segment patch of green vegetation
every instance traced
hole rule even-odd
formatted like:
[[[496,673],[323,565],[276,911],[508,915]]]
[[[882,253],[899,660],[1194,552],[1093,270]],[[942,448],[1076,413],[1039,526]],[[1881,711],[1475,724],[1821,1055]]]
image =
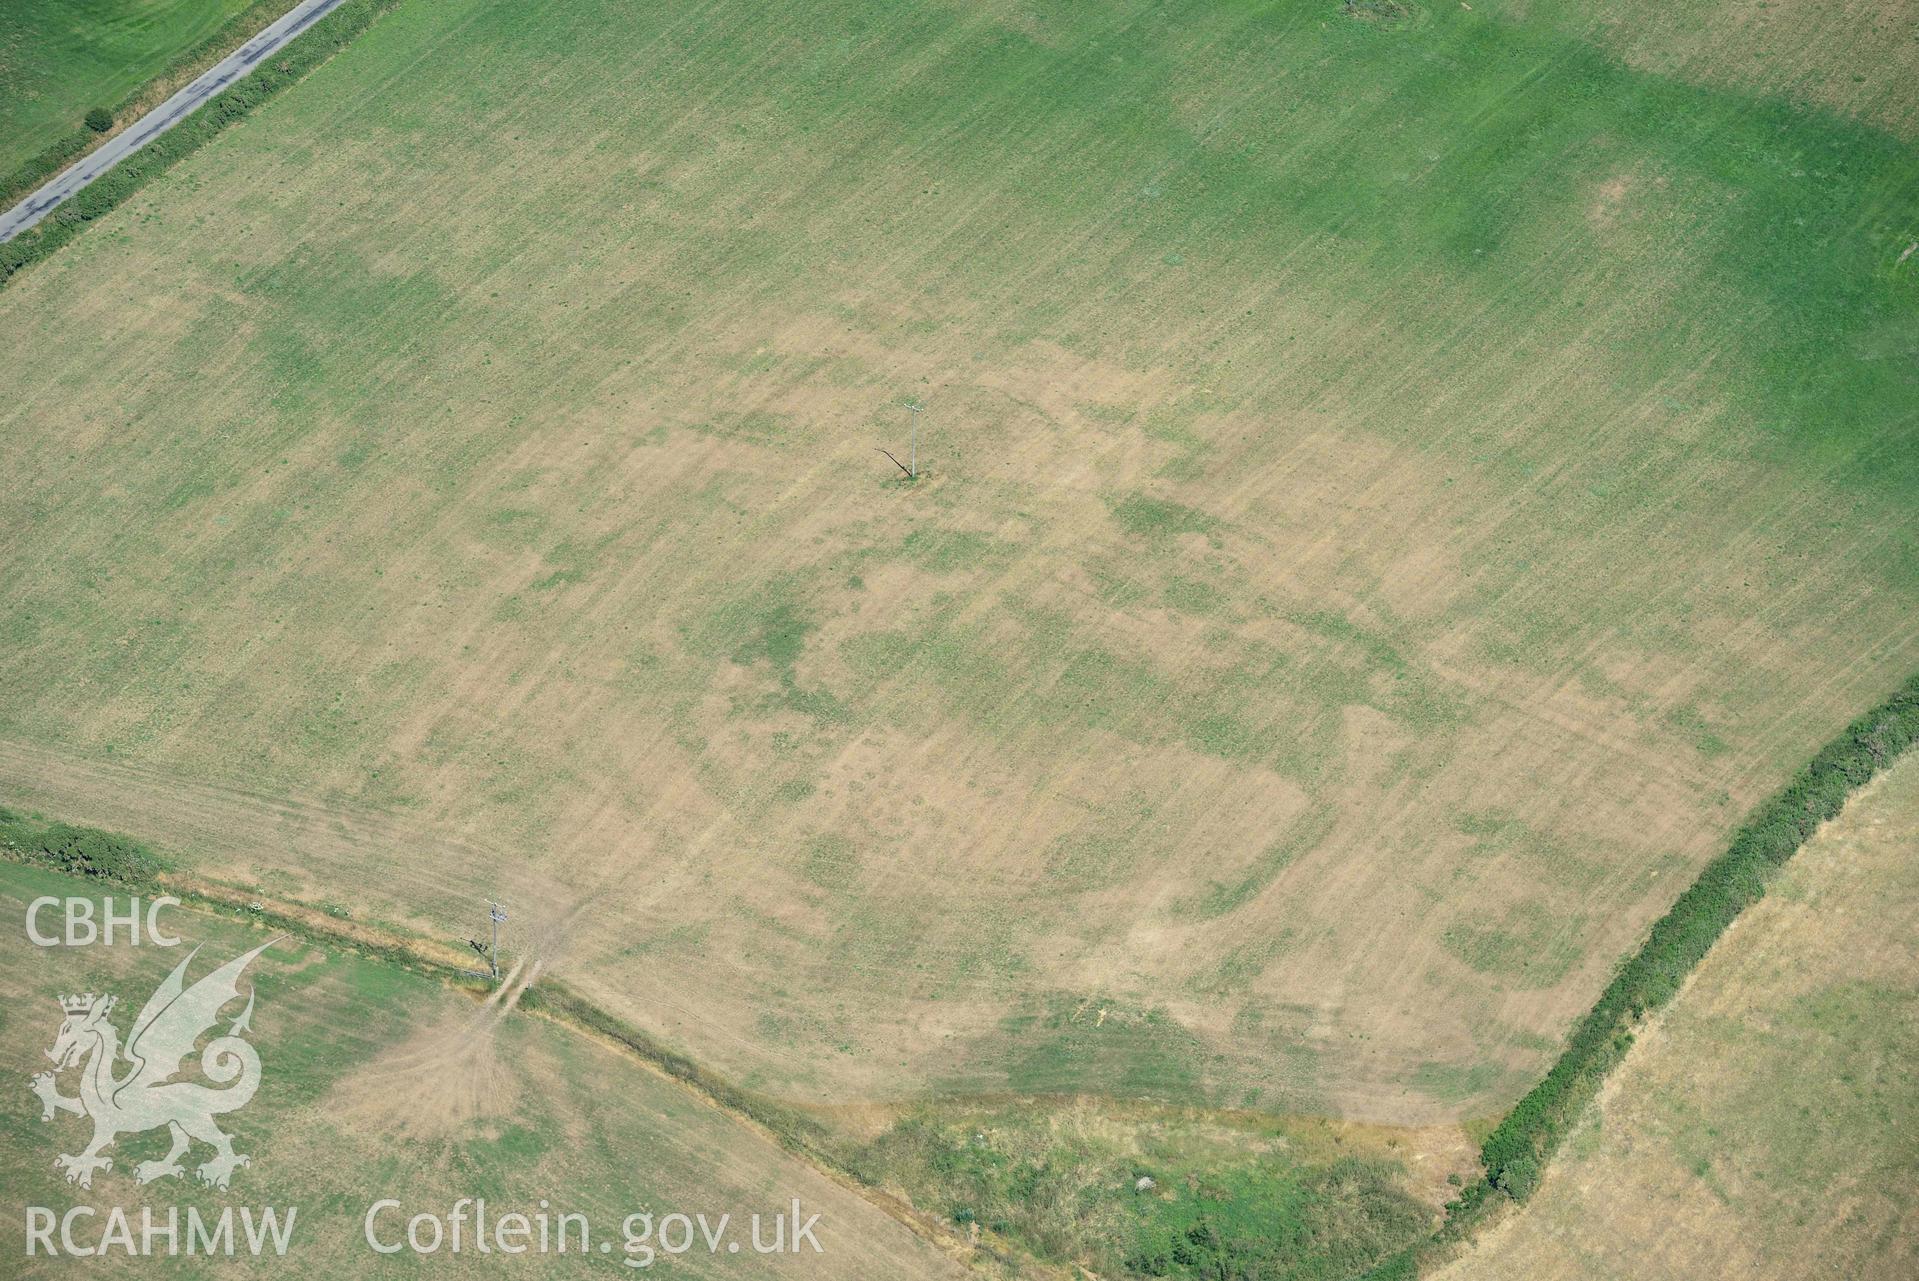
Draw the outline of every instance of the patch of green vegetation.
[[[1253,1275],[1284,1281],[1317,1281],[1360,1276],[1422,1232],[1430,1219],[1425,1209],[1397,1184],[1398,1171],[1382,1163],[1350,1158],[1286,1178],[1284,1168],[1256,1167],[1192,1183],[1192,1194],[1156,1212],[1143,1206],[1138,1217],[1147,1220],[1125,1265],[1135,1276],[1212,1278]]]
[[[499,1197],[523,1176],[523,1171],[537,1168],[542,1157],[555,1148],[556,1138],[542,1116],[526,1116],[521,1120],[498,1126],[490,1132],[466,1138],[448,1155],[448,1165],[464,1186],[472,1188],[475,1196]],[[538,1110],[538,1102],[522,1103],[521,1113]]]
[[[1019,1094],[1040,1095],[1097,1091],[1117,1097],[1148,1097],[1186,1101],[1205,1097],[1203,1085],[1204,1044],[1162,1008],[1142,1009],[1117,1001],[1055,994],[1035,1010],[1009,1015],[999,1027],[1007,1088]]]
[[[1273,961],[1289,949],[1296,940],[1296,932],[1290,928],[1283,928],[1276,933],[1232,948],[1219,962],[1196,976],[1190,986],[1193,991],[1209,995],[1225,995],[1245,991]]]
[[[485,512],[478,525],[483,536],[506,547],[520,549],[533,545],[543,533],[547,524],[547,514],[536,509],[520,507],[501,507]]]
[[[1110,503],[1110,511],[1115,521],[1127,533],[1150,540],[1165,540],[1185,534],[1212,535],[1221,528],[1221,522],[1205,513],[1170,500],[1156,498],[1140,493],[1130,493]]]
[[[541,551],[541,559],[548,572],[530,584],[530,590],[536,592],[547,591],[587,580],[598,566],[603,564],[613,539],[611,535],[588,543],[567,539]]]
[[[747,667],[760,660],[768,661],[780,675],[783,683],[792,683],[796,663],[804,648],[806,635],[816,627],[790,600],[780,600],[764,606],[740,606],[735,608],[747,611],[727,620],[730,626],[736,621],[742,639],[731,655],[731,660]]]
[[[1581,856],[1570,844],[1505,811],[1489,810],[1460,814],[1453,823],[1458,831],[1475,839],[1465,852],[1454,875],[1463,878],[1481,874],[1474,864],[1507,855],[1520,863],[1527,880],[1578,890],[1590,889],[1604,874],[1608,861],[1602,857]],[[1586,843],[1587,856],[1600,853],[1607,847]]]
[[[1082,1265],[1105,1277],[1250,1278],[1303,1281],[1356,1276],[1424,1231],[1429,1215],[1403,1188],[1404,1169],[1387,1161],[1352,1156],[1306,1159],[1282,1129],[1228,1132],[1183,1114],[1102,1114],[1090,1107],[1019,1104],[996,1108],[928,1106],[909,1116],[852,1155],[852,1167],[868,1182],[901,1186],[920,1204],[964,1229],[976,1225],[1021,1245],[1048,1263]]]
[[[1556,915],[1537,902],[1523,902],[1511,908],[1497,924],[1458,923],[1444,931],[1440,941],[1451,955],[1477,972],[1499,976],[1527,988],[1545,988],[1556,984],[1579,958],[1579,923]]]
[[[75,876],[137,887],[149,885],[170,867],[170,861],[135,839],[93,828],[43,820],[0,807],[0,846],[13,856]]]
[[[1169,831],[1159,803],[1145,792],[1131,790],[1099,801],[1076,829],[1053,839],[1045,850],[1043,863],[1048,884],[1070,892],[1090,892],[1123,884],[1145,858],[1174,846],[1177,837]]]
[[[1169,575],[1162,585],[1161,596],[1167,607],[1191,615],[1206,616],[1218,613],[1227,605],[1228,596],[1218,586],[1201,578],[1188,575]]]
[[[381,269],[358,248],[303,246],[286,257],[244,273],[237,283],[258,323],[249,327],[245,350],[273,374],[272,404],[290,416],[327,415],[371,433],[391,427],[368,409],[359,390],[391,358],[391,334],[403,334],[410,349],[424,351],[439,341],[439,321],[454,305],[455,289],[426,269],[400,272]],[[542,532],[550,514],[520,502],[510,506],[490,506],[475,522],[479,535],[498,546],[525,547]],[[207,319],[198,334],[212,350],[234,342],[225,312]],[[382,318],[378,328],[364,324],[369,315]]]
[[[794,434],[794,425],[783,416],[764,410],[752,410],[698,425],[697,430],[722,438],[765,444],[776,443]]]
[[[1059,836],[1049,843],[1042,859],[1048,884],[1067,892],[1085,892],[1103,889],[1122,883],[1131,872],[1139,849],[1138,844],[1125,833],[1094,832]]]
[[[850,713],[837,696],[823,688],[802,688],[796,666],[817,623],[801,604],[797,588],[784,583],[757,594],[738,596],[717,608],[686,634],[688,646],[696,653],[722,652],[729,661],[744,667],[767,663],[778,683],[780,701],[786,706],[826,723],[845,721]]]
[[[621,958],[640,958],[665,952],[698,954],[703,950],[710,932],[710,925],[703,923],[677,923],[656,931],[644,932],[634,941],[625,945],[618,954]]]
[[[930,573],[950,573],[986,564],[1005,555],[1005,549],[991,536],[974,531],[921,527],[913,530],[903,540],[902,551],[909,562]]]
[[[1377,630],[1361,627],[1346,615],[1329,611],[1310,611],[1292,616],[1291,620],[1315,635],[1349,649],[1362,656],[1370,668],[1397,675],[1408,672],[1408,664],[1395,646]]]
[[[857,848],[846,837],[835,834],[822,834],[812,838],[806,845],[803,866],[804,876],[814,884],[828,891],[844,891],[856,883],[860,874],[861,862]]]
[[[855,984],[879,984],[894,988],[905,986],[926,1000],[969,999],[984,987],[1015,991],[1024,986],[1030,965],[1026,950],[1025,924],[1013,913],[982,914],[956,933],[922,892],[901,889],[877,893],[869,886],[865,894],[836,904],[839,916],[823,963]],[[986,1076],[968,1076],[963,1087],[971,1089],[982,1079],[993,1080],[1004,1060],[1004,1039],[997,1033],[989,1033]],[[966,1071],[978,1066],[967,1056],[954,1058]]]
[[[1696,705],[1686,704],[1674,709],[1667,717],[1668,724],[1691,741],[1702,757],[1710,759],[1724,755],[1732,749],[1713,729]]]
[[[773,798],[777,803],[785,805],[794,805],[802,803],[816,793],[817,787],[811,780],[800,778],[781,780],[773,789]]]
[[[1087,563],[1083,566],[1094,585],[1099,601],[1111,608],[1123,611],[1150,598],[1151,590],[1141,579],[1135,565],[1123,561]]]
[[[1331,804],[1321,803],[1310,808],[1287,831],[1268,846],[1242,876],[1230,882],[1213,881],[1200,893],[1183,898],[1173,905],[1175,915],[1202,920],[1211,920],[1224,916],[1251,901],[1299,857],[1316,847],[1330,832],[1338,817],[1338,811]]]
[[[917,657],[920,649],[920,639],[898,630],[859,632],[841,642],[839,652],[841,659],[855,675],[867,680],[888,680],[896,676]]]
[[[991,619],[960,618],[957,610],[942,608],[913,627],[855,634],[840,643],[840,656],[862,682],[901,682],[942,696],[944,704],[1005,741],[1024,742],[1042,728],[1106,732],[1145,746],[1181,745],[1213,757],[1308,779],[1337,748],[1344,704],[1373,706],[1410,727],[1437,737],[1459,724],[1463,714],[1459,701],[1428,675],[1383,669],[1377,640],[1325,635],[1317,652],[1305,658],[1241,636],[1225,625],[1208,637],[1208,645],[1223,661],[1198,669],[1174,670],[1138,652],[1121,652],[1093,640],[1073,615],[1010,598]],[[1264,866],[1275,875],[1286,852],[1276,847]]]
[[[1412,1087],[1421,1094],[1441,1103],[1457,1103],[1483,1096],[1503,1083],[1509,1074],[1497,1064],[1486,1062],[1463,1064],[1450,1062],[1428,1061],[1420,1063],[1411,1076]]]

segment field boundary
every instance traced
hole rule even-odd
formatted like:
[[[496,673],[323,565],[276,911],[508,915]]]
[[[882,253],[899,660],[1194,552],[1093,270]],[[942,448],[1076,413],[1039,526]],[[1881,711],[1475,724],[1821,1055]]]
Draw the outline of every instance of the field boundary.
[[[0,289],[28,266],[53,254],[97,219],[112,211],[151,180],[270,98],[300,80],[342,50],[401,0],[347,0],[288,42],[275,57],[232,84],[185,119],[93,180],[36,224],[0,246]],[[9,186],[74,141],[70,138],[41,152],[7,179]],[[59,159],[55,168],[38,176],[42,183],[90,149],[83,146]],[[282,6],[260,29],[290,11],[291,6]],[[261,6],[255,5],[233,22],[246,21]],[[195,51],[198,58],[208,56],[205,44]],[[139,94],[161,81],[156,77]],[[9,196],[6,207],[19,197]]]
[[[177,874],[170,860],[131,837],[0,807],[0,860],[42,868],[101,885],[146,893],[161,890],[179,899],[184,909],[274,929],[315,946],[347,949],[437,981],[476,1000],[492,995],[496,985],[470,971],[471,958],[452,946],[434,947],[425,939],[212,881]],[[504,1007],[552,1023],[604,1046],[685,1090],[826,1179],[860,1197],[964,1267],[982,1255],[1046,1279],[1070,1275],[989,1232],[969,1241],[904,1197],[862,1179],[833,1156],[818,1123],[801,1112],[740,1087],[578,995],[558,979],[542,978],[527,982]]]
[[[1639,949],[1620,964],[1611,983],[1572,1033],[1564,1051],[1546,1075],[1492,1130],[1480,1147],[1484,1177],[1449,1205],[1447,1218],[1431,1241],[1405,1252],[1370,1272],[1368,1281],[1390,1281],[1417,1276],[1445,1250],[1464,1241],[1503,1205],[1523,1204],[1537,1188],[1551,1158],[1633,1044],[1635,1030],[1651,1014],[1670,1002],[1731,923],[1764,896],[1769,880],[1825,822],[1837,816],[1853,794],[1919,740],[1919,675],[1915,675],[1878,706],[1851,723],[1737,829],[1729,843],[1653,926]]]

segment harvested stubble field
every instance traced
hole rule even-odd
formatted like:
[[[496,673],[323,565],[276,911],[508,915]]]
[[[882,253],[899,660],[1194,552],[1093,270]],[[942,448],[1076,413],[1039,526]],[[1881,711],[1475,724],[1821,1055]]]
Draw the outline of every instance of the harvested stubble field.
[[[4,796],[171,846],[199,873],[458,938],[486,892],[509,899],[520,945],[605,1008],[755,1090],[822,1107],[936,1095],[1094,1093],[1415,1124],[1493,1115],[1535,1079],[1616,962],[1760,796],[1919,663],[1919,428],[1914,422],[1919,158],[1906,117],[1850,116],[1736,67],[1654,66],[1567,6],[1479,4],[1368,22],[1332,4],[691,5],[403,3],[352,47],[0,293],[14,358],[0,367],[0,739]],[[873,447],[902,443],[908,398],[926,402],[922,480],[904,485]],[[1859,60],[1911,69],[1911,50],[1862,35]]]
[[[1440,1276],[1445,1281],[1522,1277],[1546,1281],[1596,1281],[1648,1277],[1895,1280],[1919,1273],[1919,1086],[1919,951],[1919,756],[1911,756],[1865,789],[1793,859],[1760,903],[1718,944],[1674,1006],[1642,1036],[1531,1202]]]
[[[253,1157],[224,1193],[195,1183],[192,1168],[212,1150],[194,1147],[184,1176],[140,1186],[135,1167],[167,1152],[165,1132],[125,1133],[107,1153],[115,1162],[84,1191],[65,1184],[52,1157],[82,1150],[92,1129],[86,1120],[63,1114],[46,1123],[26,1087],[62,1024],[61,996],[110,991],[121,1001],[111,1019],[124,1035],[149,994],[196,945],[189,983],[274,936],[251,923],[174,908],[160,922],[183,940],[180,947],[35,948],[21,927],[29,903],[42,895],[106,898],[100,884],[0,861],[0,996],[7,1014],[0,1066],[17,1101],[0,1110],[0,1177],[12,1205],[0,1228],[11,1277],[107,1275],[205,1277],[210,1264],[187,1254],[184,1228],[171,1257],[164,1240],[145,1258],[115,1247],[85,1261],[27,1257],[23,1206],[92,1206],[97,1216],[74,1225],[80,1245],[99,1242],[113,1208],[125,1209],[139,1238],[143,1205],[163,1223],[168,1206],[216,1220],[224,1209],[296,1206],[287,1254],[222,1264],[228,1275],[340,1276],[497,1275],[503,1258],[474,1250],[470,1217],[463,1251],[443,1248],[430,1258],[376,1255],[363,1238],[366,1211],[379,1199],[401,1200],[405,1213],[383,1210],[374,1227],[383,1245],[396,1241],[413,1213],[447,1215],[458,1198],[487,1197],[494,1215],[549,1210],[587,1215],[592,1259],[603,1270],[626,1259],[622,1223],[631,1213],[728,1215],[744,1235],[755,1212],[767,1216],[796,1197],[820,1216],[821,1252],[761,1257],[743,1245],[756,1274],[886,1280],[961,1277],[961,1267],[900,1223],[647,1067],[570,1029],[453,991],[390,963],[295,939],[281,941],[250,966],[239,988],[255,998],[250,1027],[262,1062],[258,1092],[245,1108],[219,1118],[237,1152]],[[740,1276],[736,1256],[708,1257],[703,1247],[657,1264],[680,1276]],[[514,1256],[515,1274],[577,1276],[582,1259],[577,1251]],[[58,933],[58,909],[39,922]],[[183,1079],[199,1078],[194,1055]]]

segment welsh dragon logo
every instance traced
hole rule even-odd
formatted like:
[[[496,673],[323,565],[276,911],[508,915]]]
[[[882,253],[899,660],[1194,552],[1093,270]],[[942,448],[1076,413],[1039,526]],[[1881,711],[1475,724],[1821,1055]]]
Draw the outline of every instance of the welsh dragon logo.
[[[119,1137],[166,1126],[172,1146],[162,1159],[139,1162],[133,1174],[141,1184],[185,1173],[181,1162],[194,1140],[214,1147],[214,1156],[196,1169],[202,1183],[225,1189],[236,1168],[250,1164],[250,1157],[234,1152],[231,1138],[215,1124],[214,1118],[241,1108],[253,1097],[262,1076],[257,1051],[246,1040],[254,1003],[250,990],[244,1010],[200,1051],[201,1072],[219,1089],[192,1080],[175,1080],[202,1035],[215,1027],[222,1010],[241,995],[236,982],[249,964],[276,942],[276,938],[220,967],[188,987],[184,977],[198,947],[159,985],[137,1016],[124,1046],[109,1016],[117,1001],[113,996],[90,994],[60,998],[65,1017],[48,1057],[57,1067],[32,1077],[31,1087],[43,1104],[43,1122],[64,1111],[92,1119],[94,1136],[82,1153],[55,1158],[68,1181],[89,1189],[95,1171],[111,1169],[112,1160],[101,1153]],[[78,1097],[61,1095],[55,1074],[79,1068]]]

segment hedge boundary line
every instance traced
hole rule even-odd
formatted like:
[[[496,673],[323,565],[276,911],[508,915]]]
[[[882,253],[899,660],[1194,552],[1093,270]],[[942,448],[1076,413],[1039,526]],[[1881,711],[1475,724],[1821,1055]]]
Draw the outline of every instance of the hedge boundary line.
[[[363,955],[425,977],[477,999],[501,990],[494,982],[424,951],[424,941],[394,926],[361,922],[326,909],[278,901],[234,887],[178,874],[176,860],[125,834],[61,821],[0,805],[0,861],[51,870],[111,889],[172,894],[188,910],[279,931],[313,946]],[[801,1110],[731,1082],[590,1001],[557,979],[541,975],[522,986],[510,1008],[527,1017],[540,1018],[610,1046],[654,1070],[832,1182],[863,1199],[950,1258],[987,1257],[1022,1275],[1064,1279],[1065,1272],[1036,1260],[990,1233],[975,1241],[961,1240],[942,1219],[863,1177],[819,1121]]]
[[[493,991],[494,984],[454,965],[424,956],[407,936],[387,927],[362,925],[348,917],[319,920],[325,909],[294,909],[271,900],[179,877],[175,860],[126,834],[50,819],[0,806],[0,859],[43,868],[114,889],[146,894],[168,892],[191,908],[274,928],[321,947],[344,947],[472,991]],[[612,1041],[725,1108],[751,1119],[781,1138],[785,1146],[824,1162],[831,1159],[823,1128],[814,1120],[738,1086],[588,1001],[556,979],[543,977],[522,987],[516,1003],[523,1011],[549,1016]]]
[[[159,104],[179,83],[184,84],[244,43],[288,10],[292,0],[258,0],[199,42],[179,52],[153,75],[108,107],[116,122],[130,123],[130,114]],[[97,133],[82,123],[21,162],[0,180],[0,204],[9,207],[25,198],[113,133]]]
[[[1622,963],[1545,1078],[1516,1104],[1480,1145],[1484,1176],[1448,1205],[1446,1217],[1431,1239],[1400,1252],[1365,1275],[1364,1281],[1411,1281],[1448,1257],[1502,1204],[1523,1204],[1537,1188],[1545,1168],[1613,1068],[1627,1055],[1639,1021],[1671,1000],[1735,918],[1764,896],[1769,880],[1823,823],[1836,816],[1855,792],[1919,740],[1919,675],[1915,675],[1883,702],[1853,722],[1814,756],[1783,789],[1761,804],[1652,929],[1638,951]]]
[[[0,806],[0,854],[43,865],[73,876],[143,890],[152,887],[159,877],[172,869],[172,861],[137,840],[116,833],[54,821],[47,821]]]
[[[34,227],[0,246],[0,288],[31,264],[48,257],[83,231],[87,225],[118,207],[152,179],[215,137],[218,133],[337,54],[401,0],[348,0],[288,43],[278,55],[232,85],[179,124],[127,158],[72,197]]]
[[[174,859],[125,834],[46,818],[36,813],[0,807],[0,861],[47,869],[113,889],[171,894],[189,909],[276,929],[318,946],[353,950],[468,990],[487,990],[453,964],[428,956],[387,927],[365,924],[334,912],[266,900],[234,887],[179,876]]]
[[[1486,1194],[1496,1190],[1523,1203],[1536,1188],[1544,1167],[1604,1080],[1632,1044],[1634,1027],[1646,1014],[1668,1003],[1734,918],[1764,896],[1769,880],[1823,823],[1837,815],[1853,793],[1919,739],[1919,676],[1915,676],[1884,702],[1848,726],[1738,829],[1725,852],[1715,858],[1651,929],[1642,947],[1620,968],[1546,1077],[1514,1107],[1481,1145]]]

